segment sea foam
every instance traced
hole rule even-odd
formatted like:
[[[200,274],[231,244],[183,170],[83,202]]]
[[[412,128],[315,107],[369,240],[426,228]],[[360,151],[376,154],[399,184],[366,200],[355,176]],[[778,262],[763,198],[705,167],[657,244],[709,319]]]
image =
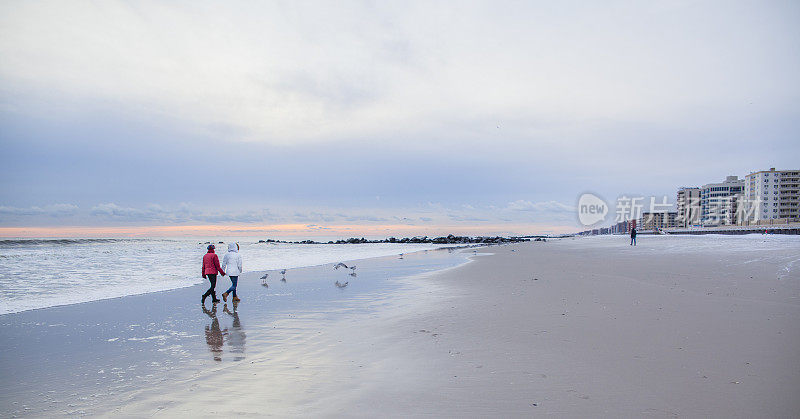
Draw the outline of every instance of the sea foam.
[[[162,291],[192,286],[205,281],[200,275],[202,257],[206,251],[206,244],[190,239],[12,239],[0,241],[0,314]],[[264,243],[252,239],[239,241],[245,272],[300,267],[390,255],[437,248],[443,246],[428,244],[349,244],[345,245]],[[228,246],[218,243],[218,253],[221,261]]]

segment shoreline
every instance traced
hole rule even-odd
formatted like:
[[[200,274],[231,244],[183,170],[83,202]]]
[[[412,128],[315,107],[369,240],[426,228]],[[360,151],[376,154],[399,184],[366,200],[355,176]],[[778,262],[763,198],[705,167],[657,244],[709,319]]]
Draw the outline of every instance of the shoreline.
[[[176,241],[184,246],[180,258],[174,261],[173,271],[168,274],[161,272],[153,274],[138,272],[130,277],[119,275],[120,269],[111,267],[100,271],[101,275],[112,276],[112,281],[95,286],[89,278],[98,272],[77,271],[56,280],[50,270],[31,270],[25,274],[42,276],[42,281],[31,281],[26,288],[7,278],[5,283],[9,288],[4,289],[2,296],[8,298],[0,309],[0,316],[4,315],[98,301],[164,292],[206,284],[207,280],[193,274],[196,270],[193,262],[205,253],[205,249],[195,249],[194,240]],[[343,261],[351,261],[418,252],[458,246],[409,243],[400,244],[356,245],[352,248],[340,247],[329,252],[314,254],[316,248],[290,244],[266,250],[256,242],[242,243],[248,252],[245,267],[258,266],[262,269],[247,272],[260,274],[282,269],[293,270]],[[126,239],[71,239],[66,241],[73,244],[131,242]],[[99,249],[84,248],[78,251],[85,255],[82,261],[88,263],[91,254]],[[81,292],[77,286],[65,287],[61,293],[52,291],[61,289],[62,283],[82,283]],[[144,242],[173,242],[175,240],[139,239]],[[113,262],[107,256],[103,266],[112,266]],[[59,244],[65,240],[45,240],[45,242]],[[24,240],[19,244],[38,243],[34,240]],[[42,251],[41,258],[53,258],[48,254]],[[72,248],[60,248],[59,252],[63,253]],[[188,259],[187,251],[191,251],[192,260]]]
[[[2,357],[0,364],[6,373],[0,381],[0,413],[11,415],[96,414],[103,400],[113,400],[142,388],[160,386],[221,368],[217,363],[226,365],[249,361],[229,359],[242,351],[247,356],[270,350],[270,346],[284,344],[291,336],[309,335],[313,325],[307,323],[283,328],[278,325],[288,322],[315,319],[322,324],[349,310],[354,317],[369,309],[362,304],[371,295],[391,295],[408,285],[398,281],[384,281],[387,274],[413,274],[465,262],[465,258],[445,248],[407,253],[401,261],[394,255],[355,260],[358,265],[357,278],[341,270],[333,271],[331,263],[290,270],[285,283],[271,274],[269,289],[262,287],[258,278],[266,271],[247,272],[240,277],[239,288],[243,301],[236,310],[231,304],[213,306],[208,300],[204,310],[198,308],[200,296],[208,284],[199,284],[183,288],[0,315],[0,329],[6,339],[0,342],[0,350],[13,356]],[[278,330],[277,341],[269,343],[261,336],[273,334],[264,325],[272,325]],[[332,283],[338,279],[347,278],[351,284],[345,289],[337,289]],[[229,345],[233,330],[238,332],[239,348]],[[218,281],[217,290],[220,294],[228,285],[227,279]],[[218,353],[222,356],[220,362],[214,359]]]

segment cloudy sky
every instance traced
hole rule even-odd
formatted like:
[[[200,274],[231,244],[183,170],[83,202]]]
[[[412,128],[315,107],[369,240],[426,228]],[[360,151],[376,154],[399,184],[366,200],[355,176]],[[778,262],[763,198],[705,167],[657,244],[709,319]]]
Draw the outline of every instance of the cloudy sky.
[[[620,195],[674,195],[677,186],[710,183],[759,169],[800,167],[800,6],[794,1],[551,2],[400,2],[69,2],[3,1],[0,10],[0,235],[67,235],[184,234],[211,231],[281,235],[317,235],[560,232],[580,230],[574,207],[581,192],[592,192],[612,201]]]

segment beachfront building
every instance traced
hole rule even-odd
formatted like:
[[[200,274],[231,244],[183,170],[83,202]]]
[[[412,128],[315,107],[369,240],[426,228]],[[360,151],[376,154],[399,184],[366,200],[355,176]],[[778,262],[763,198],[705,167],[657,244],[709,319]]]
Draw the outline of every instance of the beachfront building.
[[[779,217],[787,219],[791,221],[800,221],[800,170],[787,170],[781,172],[779,190]]]
[[[661,229],[678,227],[678,213],[675,211],[647,211],[642,212],[641,217],[638,222],[639,227],[638,228],[642,230],[661,230]]]
[[[751,173],[745,177],[744,202],[746,206],[745,221],[752,222],[771,220],[780,220],[795,221],[800,220],[800,170],[777,170],[771,167],[770,169]]]
[[[699,225],[701,217],[701,202],[700,198],[701,194],[701,189],[698,187],[682,187],[678,189],[677,196],[677,226],[685,228],[694,225]]]
[[[627,220],[623,220],[611,226],[611,234],[626,234],[630,232],[631,224],[632,223]]]
[[[701,219],[700,219],[702,226],[712,226],[737,224],[736,216],[739,203],[743,198],[744,186],[744,180],[738,178],[738,176],[727,176],[725,180],[721,183],[707,184],[702,186],[700,193]]]

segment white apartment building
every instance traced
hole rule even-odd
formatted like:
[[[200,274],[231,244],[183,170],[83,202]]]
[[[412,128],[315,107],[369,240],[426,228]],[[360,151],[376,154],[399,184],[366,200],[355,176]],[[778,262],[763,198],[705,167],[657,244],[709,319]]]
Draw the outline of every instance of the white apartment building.
[[[745,214],[748,221],[756,221],[780,219],[787,219],[795,221],[800,219],[800,170],[778,170],[771,169],[751,173],[745,177],[744,202],[746,206]]]
[[[678,189],[677,196],[677,209],[676,226],[685,228],[694,225],[699,225],[701,217],[701,199],[700,201],[701,189],[698,187],[682,187]]]
[[[723,183],[707,184],[702,186],[700,193],[701,217],[701,224],[704,226],[725,225],[736,224],[736,214],[739,202],[743,196],[745,182],[737,176],[727,176]]]

